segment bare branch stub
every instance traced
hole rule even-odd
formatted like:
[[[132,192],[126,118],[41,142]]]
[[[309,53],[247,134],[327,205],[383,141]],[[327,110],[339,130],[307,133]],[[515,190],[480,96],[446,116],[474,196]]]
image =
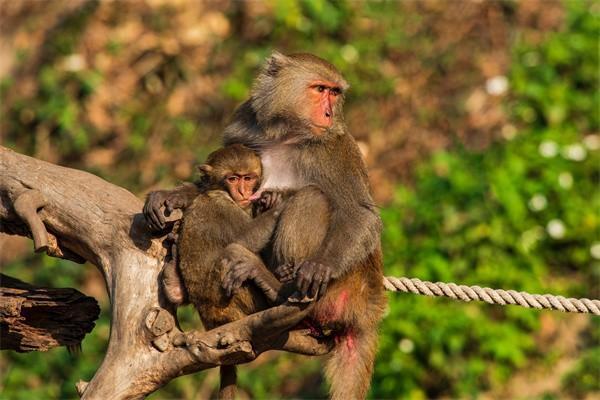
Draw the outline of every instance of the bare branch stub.
[[[38,190],[32,189],[34,190],[26,190],[18,196],[14,203],[14,209],[17,214],[27,225],[31,231],[34,243],[35,252],[40,252],[48,250],[48,234],[44,225],[37,211],[48,203],[47,202],[43,195]]]
[[[328,353],[331,349],[333,344],[330,340],[312,337],[309,330],[293,330],[308,314],[312,308],[313,304],[307,303],[287,303],[257,313],[206,332],[194,331],[183,333],[178,333],[173,336],[173,345],[178,346],[184,346],[203,364],[212,364],[219,365],[238,364],[251,361],[264,351],[273,350],[281,350],[310,355],[319,355]]]
[[[96,300],[74,289],[58,288],[60,289],[37,287],[0,273],[0,349],[4,350],[8,349],[20,352],[43,351],[60,346],[72,346],[80,344],[85,335],[93,329],[100,310]]]

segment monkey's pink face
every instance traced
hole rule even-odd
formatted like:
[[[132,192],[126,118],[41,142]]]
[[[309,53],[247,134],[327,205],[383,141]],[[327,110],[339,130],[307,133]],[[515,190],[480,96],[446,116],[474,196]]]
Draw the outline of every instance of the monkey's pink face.
[[[309,117],[310,121],[313,126],[313,134],[320,135],[333,125],[334,121],[334,117],[335,105],[338,97],[342,92],[341,88],[336,83],[325,81],[315,81],[310,83],[307,89],[307,95],[309,107]]]
[[[240,207],[244,208],[250,205],[251,201],[250,197],[251,197],[258,187],[259,178],[257,174],[250,173],[248,174],[230,174],[225,177],[225,184],[229,193],[232,198]]]

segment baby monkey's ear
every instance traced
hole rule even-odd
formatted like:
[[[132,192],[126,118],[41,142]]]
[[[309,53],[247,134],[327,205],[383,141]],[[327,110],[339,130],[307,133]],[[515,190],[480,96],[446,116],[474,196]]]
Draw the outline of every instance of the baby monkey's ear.
[[[211,175],[209,174],[213,171],[213,167],[211,165],[207,164],[202,164],[197,167],[199,172],[202,175],[200,176],[204,176]]]

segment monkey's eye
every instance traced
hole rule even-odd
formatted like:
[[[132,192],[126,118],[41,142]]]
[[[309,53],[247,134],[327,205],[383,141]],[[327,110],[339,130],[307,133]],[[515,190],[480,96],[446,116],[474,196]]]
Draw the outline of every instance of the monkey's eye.
[[[229,183],[235,183],[240,179],[237,176],[233,175],[231,176],[229,176],[226,178]]]
[[[248,182],[253,180],[255,178],[252,176],[247,175],[243,177],[244,181]]]
[[[320,92],[325,92],[323,91],[327,88],[326,87],[322,85],[317,85],[319,86],[316,86],[317,91]]]
[[[331,89],[330,88],[330,92],[333,96],[337,96],[341,94],[341,89],[336,87],[335,87]]]

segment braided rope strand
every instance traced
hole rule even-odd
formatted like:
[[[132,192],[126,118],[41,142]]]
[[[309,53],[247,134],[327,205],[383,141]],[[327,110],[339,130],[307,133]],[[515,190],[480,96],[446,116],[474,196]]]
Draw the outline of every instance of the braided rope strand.
[[[547,294],[532,294],[510,290],[483,288],[476,286],[459,285],[452,283],[422,281],[416,278],[396,277],[384,277],[383,282],[386,290],[403,292],[429,296],[443,296],[467,302],[474,300],[483,301],[490,304],[509,305],[516,305],[528,308],[543,309],[553,309],[565,312],[576,313],[590,313],[594,315],[600,315],[600,300],[583,298],[579,299]]]

